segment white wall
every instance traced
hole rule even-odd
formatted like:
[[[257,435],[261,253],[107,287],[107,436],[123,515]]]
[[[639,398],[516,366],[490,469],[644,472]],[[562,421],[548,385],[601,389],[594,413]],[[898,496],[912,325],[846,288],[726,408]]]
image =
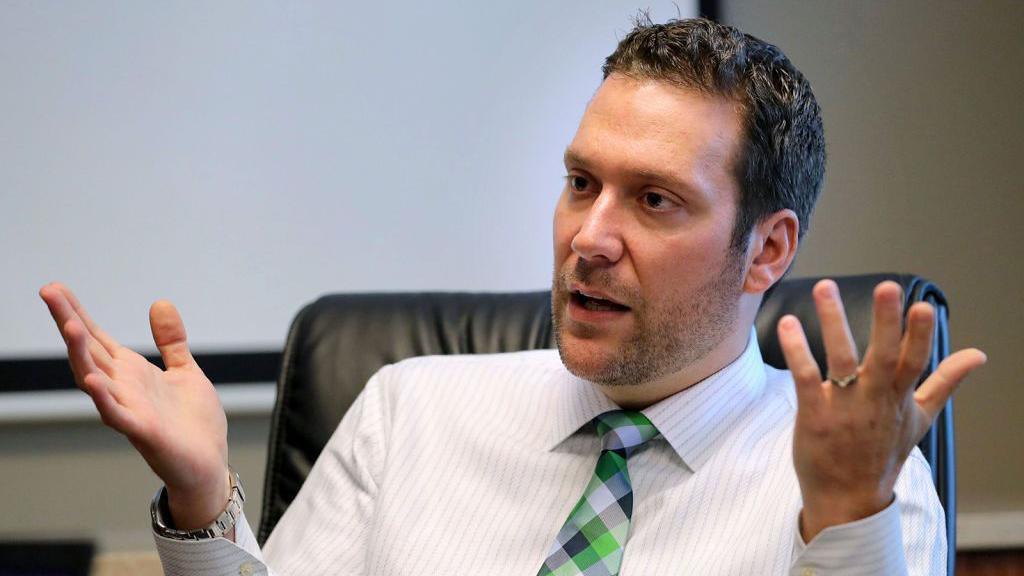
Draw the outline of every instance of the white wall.
[[[125,344],[149,350],[147,307],[156,298],[170,298],[180,306],[196,350],[280,348],[290,319],[301,304],[324,292],[375,290],[518,290],[546,288],[550,281],[550,215],[561,184],[561,154],[600,78],[600,64],[626,30],[639,5],[629,2],[557,1],[441,2],[7,2],[0,6],[0,245],[0,358],[57,354],[62,344],[35,293],[43,283],[58,278],[74,287],[94,316]],[[677,2],[643,2],[659,20],[677,15]],[[696,2],[678,2],[682,15],[696,13]]]
[[[0,299],[0,357],[59,353],[61,342],[35,292],[51,278],[72,284],[99,320],[127,345],[148,347],[147,306],[159,296],[178,302],[197,349],[279,346],[296,308],[323,292],[347,290],[516,290],[548,287],[550,270],[550,214],[561,185],[561,156],[589,97],[599,84],[601,63],[627,28],[638,5],[622,1],[540,0],[499,3],[445,0],[428,3],[259,3],[5,2],[0,5]],[[97,539],[103,551],[150,549],[148,500],[159,483],[126,440],[94,421],[0,424],[0,539],[81,536]],[[230,416],[231,461],[247,481],[249,522],[258,524],[268,417]],[[678,13],[673,1],[644,2],[661,21]],[[679,2],[683,15],[696,13],[695,3]]]

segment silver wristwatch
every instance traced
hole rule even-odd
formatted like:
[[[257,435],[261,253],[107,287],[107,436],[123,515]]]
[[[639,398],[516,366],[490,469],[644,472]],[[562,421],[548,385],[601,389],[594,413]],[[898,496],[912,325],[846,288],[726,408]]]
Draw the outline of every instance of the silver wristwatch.
[[[201,540],[218,538],[222,536],[233,528],[242,511],[242,507],[245,497],[239,475],[230,469],[231,495],[223,512],[208,526],[192,530],[179,530],[172,527],[169,520],[171,515],[168,508],[166,488],[162,487],[158,490],[151,504],[151,514],[153,530],[160,536],[176,540]]]

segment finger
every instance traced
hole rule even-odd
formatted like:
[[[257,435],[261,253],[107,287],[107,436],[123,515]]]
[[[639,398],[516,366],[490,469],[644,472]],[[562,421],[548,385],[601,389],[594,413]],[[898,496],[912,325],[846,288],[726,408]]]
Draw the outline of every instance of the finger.
[[[78,318],[74,317],[68,320],[63,326],[62,332],[64,336],[68,351],[68,357],[77,385],[82,388],[86,376],[93,373],[106,374],[99,369],[95,363],[89,349],[89,337],[84,326]]]
[[[87,331],[87,327],[68,299],[65,292],[61,290],[59,284],[54,283],[43,287],[39,292],[40,296],[45,302],[63,337],[67,340],[67,336],[64,332],[64,327],[68,321],[75,319],[82,323],[87,335],[91,339],[95,339],[93,335]],[[104,346],[100,346],[95,351],[104,366],[110,366],[112,361],[110,352]]]
[[[120,347],[119,343],[111,337],[94,322],[71,290],[66,286],[59,283],[55,283],[55,288],[63,294],[75,312],[79,316],[90,333],[107,351],[112,357]]]
[[[801,325],[798,319],[792,315],[786,315],[780,319],[777,329],[779,341],[788,367],[792,374],[794,379],[799,404],[812,409],[818,405],[821,400],[822,392],[821,388],[822,380],[819,368],[811,352]]]
[[[168,369],[194,366],[195,362],[188,348],[186,331],[179,313],[172,303],[166,300],[159,300],[152,305],[150,311],[150,323],[154,340]]]
[[[89,395],[97,409],[104,424],[124,433],[129,432],[127,427],[131,420],[129,411],[115,399],[116,383],[93,363],[91,355],[88,350],[87,331],[78,318],[69,321],[64,328],[64,332],[67,336],[69,355],[79,388]]]
[[[906,393],[917,383],[933,351],[932,346],[934,331],[934,309],[929,303],[919,302],[912,306],[907,315],[907,329],[902,342],[899,366],[894,383],[900,393]]]
[[[100,415],[102,421],[105,425],[125,434],[130,434],[133,421],[130,411],[120,404],[112,393],[111,381],[103,375],[96,373],[91,373],[84,379],[82,389],[90,396]]]
[[[935,418],[953,392],[963,379],[971,372],[984,364],[987,360],[986,354],[974,348],[959,351],[944,359],[937,368],[914,393],[914,400],[925,412],[931,422]]]
[[[65,324],[74,316],[72,307],[66,303],[66,298],[50,284],[40,288],[39,294],[45,303],[61,334],[62,338],[67,339],[64,329]]]
[[[89,337],[87,340],[88,350],[95,365],[109,377],[114,378],[114,361],[106,350],[95,338]]]
[[[835,377],[844,377],[855,373],[858,369],[858,354],[856,344],[850,331],[837,285],[831,280],[822,280],[815,285],[813,292],[817,312],[820,321],[823,340],[826,352],[827,364],[829,375]]]
[[[882,376],[884,381],[891,381],[896,375],[901,353],[902,321],[901,317],[902,301],[902,287],[893,281],[885,281],[876,286],[874,293],[873,313],[869,345],[865,355],[865,371]]]

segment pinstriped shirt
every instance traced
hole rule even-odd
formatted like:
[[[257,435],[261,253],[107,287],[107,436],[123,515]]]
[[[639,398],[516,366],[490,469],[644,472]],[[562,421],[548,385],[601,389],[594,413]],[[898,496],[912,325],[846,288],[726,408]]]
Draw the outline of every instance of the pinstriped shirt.
[[[554,350],[506,354],[415,358],[384,368],[371,379],[330,440],[296,498],[261,551],[243,517],[233,541],[178,542],[155,537],[167,576],[275,574],[280,576],[333,574],[412,575],[431,574],[536,575],[554,538],[588,482],[601,449],[591,421],[602,412],[618,409],[597,387],[568,373]],[[643,411],[662,434],[628,462],[634,493],[633,519],[621,569],[623,576],[679,575],[945,574],[944,518],[924,459],[915,448],[897,481],[895,502],[876,516],[825,530],[805,546],[797,530],[801,499],[791,455],[796,398],[790,373],[764,365],[753,332],[745,352],[723,370]]]

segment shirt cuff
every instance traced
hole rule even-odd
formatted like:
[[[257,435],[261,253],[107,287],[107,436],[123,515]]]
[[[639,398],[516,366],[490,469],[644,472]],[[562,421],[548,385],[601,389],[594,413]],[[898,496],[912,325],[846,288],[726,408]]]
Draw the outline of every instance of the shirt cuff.
[[[227,575],[260,576],[273,575],[263,563],[260,549],[243,512],[236,521],[234,542],[222,537],[214,539],[191,541],[184,541],[165,538],[154,532],[154,539],[164,572],[165,576],[223,576]]]
[[[798,525],[795,532],[794,547],[794,560],[790,574],[796,576],[840,575],[844,576],[869,575],[905,575],[907,570],[903,546],[899,502],[895,499],[888,507],[873,515],[850,523],[829,527],[823,530],[808,544],[804,544]]]

